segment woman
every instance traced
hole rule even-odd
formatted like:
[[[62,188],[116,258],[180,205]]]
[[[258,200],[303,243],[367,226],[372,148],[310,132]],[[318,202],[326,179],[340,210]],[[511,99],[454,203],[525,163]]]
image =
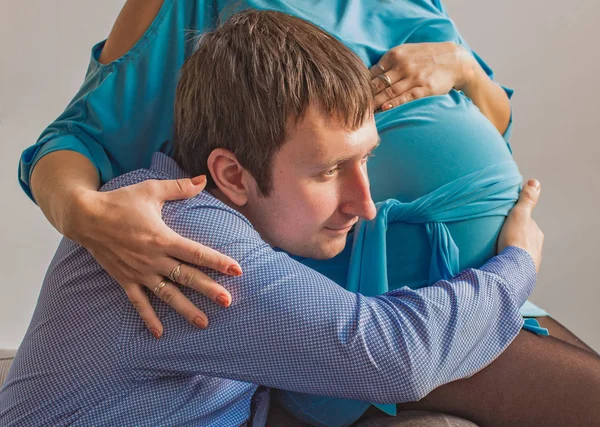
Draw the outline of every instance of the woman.
[[[159,205],[168,199],[190,197],[200,191],[192,182],[182,182],[183,188],[171,183],[133,188],[128,192],[100,193],[96,191],[101,184],[122,173],[147,165],[154,150],[170,152],[172,106],[177,73],[182,62],[191,49],[193,33],[215,24],[219,13],[234,11],[226,4],[200,5],[187,1],[130,1],[126,4],[107,41],[94,46],[85,83],[63,114],[43,132],[37,143],[24,151],[19,167],[20,182],[25,192],[36,201],[52,224],[64,235],[87,247],[124,288],[150,329],[158,337],[162,332],[162,327],[141,290],[143,285],[150,289],[171,272],[180,260],[238,274],[239,267],[236,263],[194,243],[180,239],[164,226],[159,215]],[[366,11],[366,18],[356,22],[356,11],[339,9],[341,16],[320,13],[331,7],[326,4],[312,9],[326,18],[330,27],[343,30],[350,39],[349,44],[369,64],[378,64],[393,81],[392,87],[386,90],[387,80],[374,76],[377,107],[385,109],[413,98],[450,93],[453,86],[460,87],[506,138],[510,132],[509,90],[505,91],[490,80],[491,71],[453,43],[423,43],[399,46],[402,38],[371,30],[386,24],[406,29],[404,36],[420,33],[429,40],[436,35],[438,40],[462,42],[438,3],[426,2],[433,19],[445,24],[447,32],[425,30],[419,8],[406,9],[411,1],[393,11],[391,2],[379,2],[383,9],[377,14]],[[184,283],[227,305],[231,299],[228,293],[198,271],[189,270],[181,276]],[[388,185],[396,181],[371,173],[375,201],[395,195],[396,189],[389,191]],[[307,11],[294,9],[280,1],[250,2],[251,6],[276,8],[320,22]],[[191,321],[201,314],[178,297],[170,303]],[[406,22],[373,22],[379,15],[399,18],[407,14]],[[477,88],[463,87],[468,80],[464,76],[476,77]],[[373,161],[372,171],[378,169],[385,156],[380,154]],[[406,176],[420,177],[422,173],[414,168],[407,170]],[[367,31],[354,32],[357,24],[370,25]],[[124,72],[129,68],[147,67],[144,73],[134,71]],[[437,183],[427,188],[415,189],[415,194],[423,194]],[[373,76],[381,74],[379,67],[373,65]],[[433,116],[434,122],[446,124],[444,119]],[[463,109],[467,102],[464,96],[459,95]],[[414,178],[407,189],[422,181]],[[392,116],[408,116],[405,110]],[[175,29],[175,35],[168,33],[166,27]],[[129,108],[120,108],[120,103],[129,103]]]
[[[159,338],[163,331],[142,290],[142,285],[152,289],[165,277],[176,271],[180,261],[207,266],[229,274],[241,274],[236,262],[177,236],[162,223],[159,210],[165,200],[194,196],[200,189],[191,181],[143,184],[109,193],[97,193],[97,187],[112,177],[147,164],[153,151],[171,152],[170,141],[173,97],[177,71],[191,48],[191,39],[184,30],[200,30],[213,26],[219,14],[226,16],[236,11],[225,2],[207,5],[193,2],[128,1],[107,42],[96,45],[85,84],[66,111],[42,135],[38,143],[24,152],[21,164],[21,182],[59,232],[88,248],[109,273],[118,280],[154,335]],[[390,197],[407,202],[418,200],[447,185],[502,164],[495,174],[511,174],[502,205],[484,215],[464,213],[447,218],[422,217],[416,226],[408,221],[394,222],[387,235],[388,241],[411,242],[411,246],[398,246],[389,265],[380,265],[385,277],[393,276],[395,282],[416,287],[468,267],[479,265],[494,254],[497,234],[516,194],[520,178],[501,133],[507,138],[510,130],[509,90],[504,90],[491,80],[491,70],[466,47],[439,1],[374,2],[355,3],[333,9],[330,3],[304,10],[279,1],[250,1],[237,6],[275,9],[309,19],[344,40],[372,69],[376,106],[384,111],[376,117],[383,142],[369,168],[374,200],[381,201]],[[226,307],[231,302],[228,292],[196,270],[182,264],[179,283],[195,288]],[[168,303],[195,324],[206,324],[206,317],[173,288]],[[327,265],[309,264],[332,276],[340,284],[346,283],[348,251]],[[360,280],[360,272],[351,273],[347,286],[355,285],[360,292],[381,292]],[[451,238],[432,269],[433,244],[430,239]],[[554,322],[550,328],[581,347],[585,347]],[[446,229],[429,230],[422,226],[451,220]],[[547,314],[531,305],[523,314],[533,316]],[[299,404],[296,414],[304,413],[307,405]],[[460,257],[451,254],[460,248]],[[461,182],[463,191],[469,183]]]

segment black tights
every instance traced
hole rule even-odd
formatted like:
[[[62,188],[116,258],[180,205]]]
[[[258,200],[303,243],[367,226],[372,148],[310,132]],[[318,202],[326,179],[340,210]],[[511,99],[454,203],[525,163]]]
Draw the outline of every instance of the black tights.
[[[541,326],[547,328],[551,336],[557,338],[562,341],[583,349],[597,356],[600,356],[599,354],[586,344],[577,337],[570,331],[565,327],[557,321],[549,316],[542,317],[536,318]]]
[[[600,356],[559,323],[549,317],[537,318],[541,326],[548,328],[551,336],[539,336],[523,330],[501,355],[484,369],[469,378],[455,381],[439,387],[418,402],[399,404],[398,410],[424,410],[452,414],[472,421],[481,426],[600,426]]]

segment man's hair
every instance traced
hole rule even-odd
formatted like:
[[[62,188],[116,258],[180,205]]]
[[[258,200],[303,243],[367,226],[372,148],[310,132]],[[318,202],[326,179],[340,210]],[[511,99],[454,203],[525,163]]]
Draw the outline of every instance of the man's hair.
[[[236,14],[214,31],[203,34],[198,41],[197,49],[183,65],[175,99],[174,158],[183,170],[192,176],[207,174],[207,188],[216,188],[207,166],[207,160],[213,149],[222,148],[232,151],[240,163],[254,178],[262,195],[268,195],[272,188],[272,161],[275,154],[285,142],[289,123],[298,123],[303,117],[308,107],[315,107],[352,131],[363,125],[372,112],[372,95],[368,70],[359,57],[335,38],[309,22],[280,12],[247,10]]]

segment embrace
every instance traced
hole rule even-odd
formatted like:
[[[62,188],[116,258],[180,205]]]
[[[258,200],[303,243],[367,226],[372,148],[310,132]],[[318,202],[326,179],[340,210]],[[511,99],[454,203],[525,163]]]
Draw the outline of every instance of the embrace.
[[[541,194],[537,180],[523,182],[506,141],[510,132],[510,90],[495,84],[488,66],[463,43],[439,1],[406,1],[401,12],[395,2],[381,2],[380,23],[390,34],[367,34],[368,24],[355,16],[351,4],[322,14],[277,2],[255,1],[241,12],[215,3],[129,0],[106,43],[96,47],[85,85],[66,111],[23,156],[20,168],[23,187],[65,237],[50,265],[32,321],[0,393],[0,425],[178,425],[215,426],[313,425],[400,426],[401,413],[417,410],[434,412],[465,425],[600,425],[600,356],[527,299],[533,290],[542,257],[543,235],[531,216]],[[204,31],[193,48],[179,27],[192,21]],[[127,33],[132,17],[150,22],[139,35]],[[365,33],[346,41],[344,31],[360,21]],[[411,13],[427,24],[406,32]],[[217,5],[225,22],[216,26]],[[344,43],[326,31],[335,27]],[[380,53],[374,46],[396,42]]]

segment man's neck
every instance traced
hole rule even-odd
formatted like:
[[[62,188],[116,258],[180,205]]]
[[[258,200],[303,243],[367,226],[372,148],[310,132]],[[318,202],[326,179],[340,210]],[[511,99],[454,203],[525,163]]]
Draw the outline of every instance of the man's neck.
[[[243,214],[243,209],[242,209],[237,205],[233,203],[230,199],[217,188],[210,188],[212,189],[207,189],[207,190],[212,196],[216,198],[220,201],[225,204],[229,207]]]
[[[207,190],[211,195],[232,209],[240,213],[252,224],[256,231],[260,234],[264,241],[272,247],[275,247],[260,231],[254,224],[251,217],[246,210],[245,206],[241,206],[237,205],[231,201],[228,197],[217,188],[212,188]]]

